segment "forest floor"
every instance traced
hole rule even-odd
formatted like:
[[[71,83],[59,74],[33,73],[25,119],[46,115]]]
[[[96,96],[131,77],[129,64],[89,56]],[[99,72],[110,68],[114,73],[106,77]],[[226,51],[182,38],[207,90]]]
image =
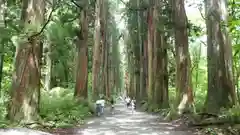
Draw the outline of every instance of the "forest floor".
[[[81,128],[58,129],[52,132],[53,134],[58,135],[194,135],[194,132],[190,130],[186,127],[182,125],[177,124],[177,123],[164,122],[158,117],[160,116],[150,114],[143,112],[135,111],[133,112],[125,107],[123,102],[119,102],[115,107],[114,114],[110,113],[109,109],[106,109],[104,116],[89,119],[85,125],[81,126]]]

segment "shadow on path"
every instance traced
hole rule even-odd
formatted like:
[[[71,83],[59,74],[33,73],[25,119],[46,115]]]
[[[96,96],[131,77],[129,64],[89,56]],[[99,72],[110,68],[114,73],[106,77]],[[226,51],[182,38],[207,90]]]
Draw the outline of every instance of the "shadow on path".
[[[194,134],[190,131],[184,130],[177,130],[178,125],[173,125],[175,124],[165,122],[161,122],[161,120],[159,120],[158,116],[152,115],[142,112],[133,112],[129,109],[126,108],[123,103],[120,103],[116,105],[115,113],[113,114],[112,114],[108,111],[101,117],[94,118],[88,121],[86,125],[79,129],[63,129],[61,133],[60,129],[56,135],[192,135]]]

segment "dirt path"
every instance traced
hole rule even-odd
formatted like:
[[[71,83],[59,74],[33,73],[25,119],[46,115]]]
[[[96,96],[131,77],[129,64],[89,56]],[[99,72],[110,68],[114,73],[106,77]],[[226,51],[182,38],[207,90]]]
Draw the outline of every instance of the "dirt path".
[[[80,129],[69,129],[67,130],[65,129],[61,132],[56,135],[192,135],[194,134],[190,131],[185,130],[181,129],[182,130],[176,130],[179,125],[175,125],[171,123],[167,123],[161,122],[157,116],[152,115],[142,112],[133,112],[129,109],[127,109],[120,101],[120,103],[116,105],[116,109],[114,114],[113,115],[108,111],[106,111],[105,115],[88,121],[87,124]]]

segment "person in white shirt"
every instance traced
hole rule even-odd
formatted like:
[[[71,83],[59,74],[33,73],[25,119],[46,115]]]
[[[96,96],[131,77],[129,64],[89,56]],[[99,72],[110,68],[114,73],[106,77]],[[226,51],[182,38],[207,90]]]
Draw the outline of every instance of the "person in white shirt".
[[[101,101],[99,100],[97,100],[95,104],[96,104],[96,110],[97,116],[100,116],[101,114]]]
[[[128,97],[124,100],[126,101],[127,109],[130,105],[131,99]]]
[[[103,97],[102,98],[96,101],[97,111],[98,114],[100,111],[100,114],[103,114],[104,112],[105,101]]]
[[[134,99],[132,100],[131,101],[131,106],[132,114],[133,112],[136,107],[136,100]]]

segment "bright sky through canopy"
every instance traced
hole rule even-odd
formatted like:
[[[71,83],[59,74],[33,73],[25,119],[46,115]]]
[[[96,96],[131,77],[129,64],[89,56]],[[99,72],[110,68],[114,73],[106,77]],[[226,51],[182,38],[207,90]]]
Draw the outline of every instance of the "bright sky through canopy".
[[[200,25],[200,23],[202,27],[205,27],[205,23],[198,8],[197,9],[197,4],[200,4],[204,2],[201,0],[187,0],[185,4],[185,8],[187,15],[188,18],[192,23]],[[126,31],[126,26],[124,18],[122,13],[121,12],[125,7],[125,6],[121,1],[119,5],[118,4],[117,12],[115,12],[114,16],[117,23],[117,27],[119,28],[120,32],[122,32]],[[124,60],[126,56],[125,55],[123,52],[124,52],[124,43],[122,39],[121,38],[119,45],[120,43],[120,50],[122,62],[125,63]],[[204,37],[197,39],[199,40],[198,43],[200,43],[200,41],[204,41],[206,40],[206,36],[202,36]],[[203,55],[206,55],[206,46],[205,48],[203,45],[202,50]],[[122,1],[128,2],[128,0],[124,0]],[[203,12],[202,14],[204,14]],[[190,45],[191,47],[191,44]]]

